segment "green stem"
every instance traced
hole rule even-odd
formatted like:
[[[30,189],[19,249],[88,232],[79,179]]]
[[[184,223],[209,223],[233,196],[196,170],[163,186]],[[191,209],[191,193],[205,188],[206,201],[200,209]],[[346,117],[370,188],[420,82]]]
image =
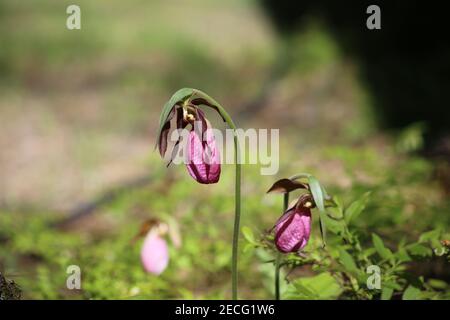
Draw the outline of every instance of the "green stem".
[[[277,253],[275,268],[275,300],[280,300],[280,266],[281,254],[282,253],[278,252]]]
[[[238,297],[238,245],[240,225],[241,196],[241,165],[239,160],[239,146],[237,136],[234,137],[235,147],[235,204],[235,208],[234,229],[233,233],[232,254],[232,299],[237,301]]]
[[[276,300],[280,300],[280,269],[281,265],[282,255],[279,251],[277,254],[275,265],[275,298]],[[284,195],[283,202],[283,210],[282,214],[284,214],[286,211],[288,207],[289,199],[289,193],[285,193]]]

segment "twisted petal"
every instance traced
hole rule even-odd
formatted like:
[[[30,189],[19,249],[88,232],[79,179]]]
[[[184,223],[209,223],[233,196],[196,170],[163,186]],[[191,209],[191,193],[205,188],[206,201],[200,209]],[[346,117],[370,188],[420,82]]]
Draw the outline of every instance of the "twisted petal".
[[[309,209],[305,208],[297,209],[293,208],[289,210],[280,218],[275,227],[275,243],[279,251],[286,253],[291,252],[296,252],[305,247],[310,237],[311,227],[311,214]]]
[[[147,235],[144,241],[141,251],[141,259],[144,269],[148,272],[157,275],[161,274],[165,270],[167,266],[169,261],[169,257],[168,248],[166,241],[162,238],[155,232],[150,231]]]
[[[166,119],[163,125],[157,138],[157,144],[161,157],[164,157],[165,154],[167,149],[167,140],[170,129],[170,122],[174,116],[176,112],[175,108],[174,108],[172,109],[171,109],[169,114]]]

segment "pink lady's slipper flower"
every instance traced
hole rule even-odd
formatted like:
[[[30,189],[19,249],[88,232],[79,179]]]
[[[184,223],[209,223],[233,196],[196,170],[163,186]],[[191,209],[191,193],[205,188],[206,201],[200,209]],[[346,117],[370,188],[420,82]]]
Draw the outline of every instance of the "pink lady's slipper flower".
[[[168,219],[167,223],[161,221],[155,218],[151,218],[142,223],[139,231],[131,241],[133,243],[143,236],[146,236],[141,249],[141,259],[143,267],[148,272],[157,275],[161,274],[167,267],[169,260],[168,246],[164,236],[168,235],[172,242],[175,248],[179,248],[181,245],[181,236],[179,231],[179,227],[175,219],[169,218]]]
[[[302,195],[294,207],[288,209],[276,223],[274,228],[275,230],[275,244],[278,250],[284,253],[297,252],[305,247],[309,240],[311,232],[311,209],[312,204],[309,194],[305,195]]]
[[[309,239],[311,230],[311,213],[309,209],[298,210],[293,208],[284,214],[282,218],[277,223],[275,229],[276,230],[275,243],[279,251],[286,253],[291,252],[296,252],[305,247]]]
[[[192,104],[187,107],[175,105],[169,114],[158,138],[158,146],[161,156],[164,157],[168,144],[167,140],[170,129],[170,122],[176,114],[176,129],[184,129],[190,125],[187,145],[186,166],[189,173],[196,181],[202,184],[213,184],[219,181],[221,171],[220,156],[216,143],[214,134],[210,124],[202,110]],[[173,157],[178,150],[181,137],[175,144],[172,153],[172,162]]]
[[[279,252],[275,260],[275,299],[280,300],[280,270],[282,266],[283,260],[281,253],[296,253],[300,256],[302,256],[301,250],[306,246],[310,238],[311,232],[311,209],[316,206],[319,208],[320,214],[321,231],[323,243],[325,246],[325,225],[321,216],[325,211],[324,200],[333,200],[327,194],[325,190],[314,176],[306,173],[302,173],[287,179],[285,178],[276,181],[266,193],[281,193],[284,195],[283,208],[284,213],[278,220],[272,230],[275,230],[274,244]],[[307,192],[301,195],[293,206],[289,207],[289,193],[298,189],[303,189]]]
[[[157,275],[161,274],[166,268],[168,264],[169,260],[169,256],[168,247],[165,239],[161,237],[156,229],[151,229],[148,233],[144,241],[141,251],[141,259],[144,269],[148,272]]]
[[[160,153],[163,158],[167,150],[169,134],[173,126],[177,129],[184,129],[190,125],[188,136],[183,135],[184,139],[179,138],[174,144],[169,163],[174,162],[178,151],[180,141],[187,142],[184,149],[185,162],[189,174],[198,182],[204,184],[213,184],[219,181],[221,172],[220,155],[212,129],[204,114],[200,108],[206,107],[216,111],[232,131],[236,133],[236,126],[227,111],[214,99],[200,90],[191,88],[182,88],[174,93],[164,106],[160,116],[157,137],[157,144]],[[235,166],[235,209],[231,265],[231,277],[232,299],[237,301],[238,295],[238,250],[239,226],[241,206],[241,165],[239,161],[239,148],[238,137],[234,134]],[[198,128],[200,123],[200,131]]]

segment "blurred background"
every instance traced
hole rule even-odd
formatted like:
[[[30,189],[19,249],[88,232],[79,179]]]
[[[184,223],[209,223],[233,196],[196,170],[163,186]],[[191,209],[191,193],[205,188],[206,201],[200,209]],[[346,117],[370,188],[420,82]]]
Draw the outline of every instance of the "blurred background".
[[[426,7],[418,1],[348,1],[345,5],[337,1],[229,0],[76,1],[81,9],[81,30],[66,29],[66,9],[73,1],[28,1],[0,0],[0,271],[20,285],[26,298],[229,298],[229,269],[233,206],[233,166],[224,166],[221,182],[213,188],[196,184],[181,166],[166,167],[153,148],[161,107],[179,87],[200,88],[221,102],[241,128],[280,128],[280,173],[276,176],[260,176],[258,165],[246,166],[243,178],[243,224],[258,232],[269,229],[278,218],[281,198],[264,195],[274,180],[304,171],[314,173],[331,193],[341,196],[346,204],[370,190],[373,198],[357,223],[362,237],[376,230],[390,247],[401,241],[416,239],[423,232],[437,228],[448,236],[450,175],[449,163],[450,149],[449,127],[450,45],[444,12],[439,1],[430,1]],[[173,217],[180,224],[183,246],[178,250],[172,247],[170,268],[160,277],[145,275],[139,261],[139,244],[129,244],[142,222],[151,217],[166,219]],[[271,298],[270,271],[252,252],[241,252],[242,295],[249,298]],[[445,291],[450,277],[447,263],[438,259],[414,265],[411,272],[443,281]],[[83,272],[82,290],[65,290],[65,265],[79,264]],[[381,8],[382,30],[366,29],[366,7],[377,2]],[[210,120],[218,126],[224,126],[213,113]],[[320,237],[315,226],[314,244],[318,246]]]

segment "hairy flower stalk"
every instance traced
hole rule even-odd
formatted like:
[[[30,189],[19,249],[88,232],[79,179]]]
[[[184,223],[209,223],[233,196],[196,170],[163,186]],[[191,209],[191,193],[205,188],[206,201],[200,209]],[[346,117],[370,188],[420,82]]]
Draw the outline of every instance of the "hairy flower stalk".
[[[168,135],[171,129],[171,122],[175,118],[176,129],[184,129],[191,124],[188,141],[187,169],[190,175],[198,182],[204,184],[210,184],[218,182],[220,175],[220,154],[216,147],[214,135],[209,130],[211,126],[200,108],[202,106],[211,108],[218,112],[219,114],[231,129],[236,130],[236,126],[229,115],[219,103],[205,93],[197,89],[185,88],[177,91],[165,105],[161,114],[157,138],[157,145],[163,158],[167,150],[167,142]],[[238,280],[237,270],[238,262],[238,243],[240,220],[241,198],[241,169],[238,139],[235,133],[234,138],[235,164],[235,211],[234,226],[232,248],[232,263],[231,267],[232,275],[232,297],[235,301],[238,296],[237,286]],[[172,160],[178,149],[180,141],[177,141],[172,151]],[[198,122],[202,123],[200,132],[197,132],[193,123]]]

